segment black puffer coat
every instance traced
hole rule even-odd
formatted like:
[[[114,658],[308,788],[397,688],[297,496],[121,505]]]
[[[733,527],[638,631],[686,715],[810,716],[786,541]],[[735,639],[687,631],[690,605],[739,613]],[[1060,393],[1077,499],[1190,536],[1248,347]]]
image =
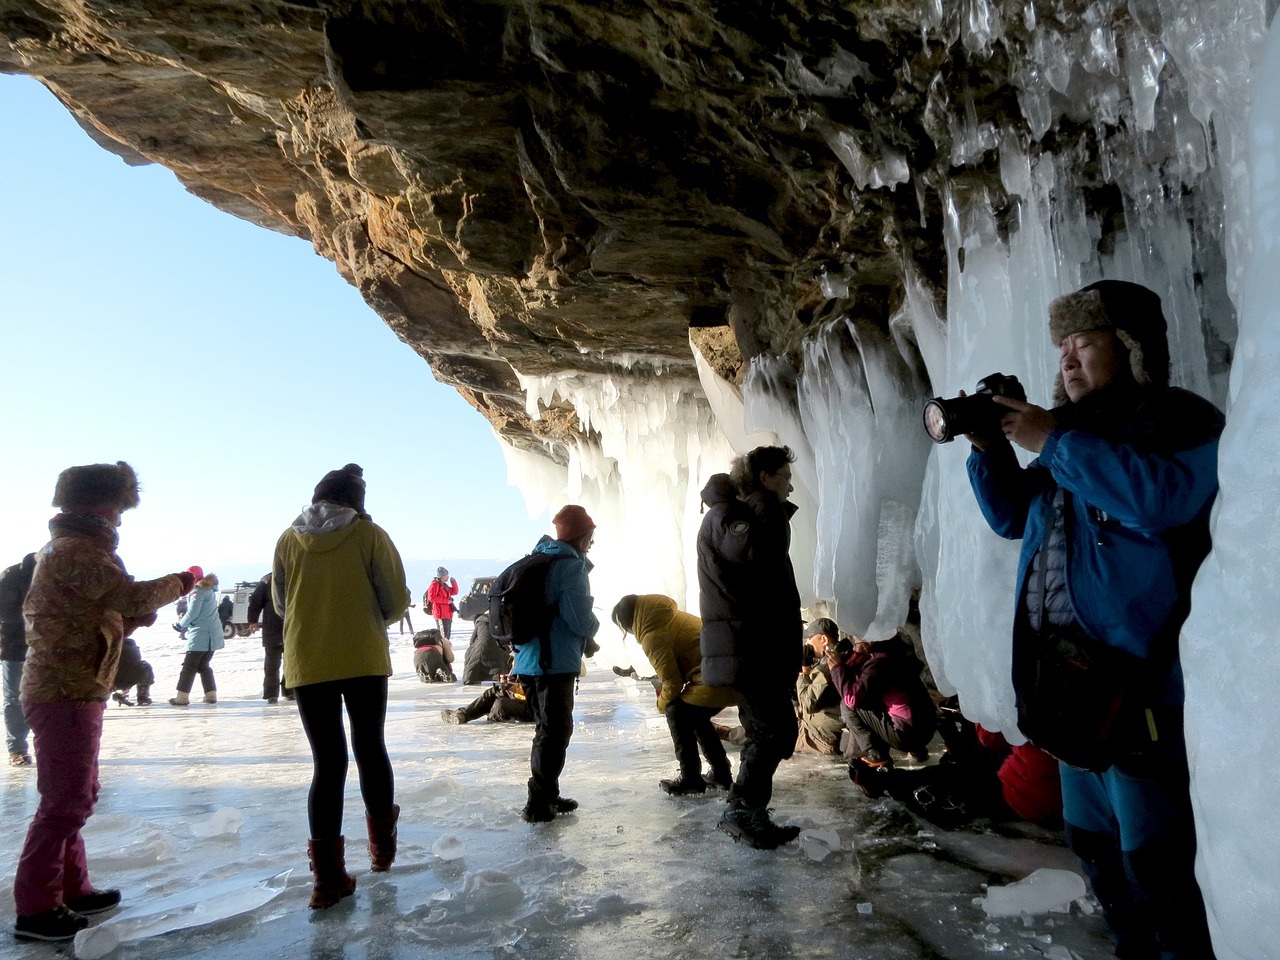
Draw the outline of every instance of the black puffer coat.
[[[258,583],[250,597],[248,605],[247,618],[250,624],[261,622],[261,636],[264,649],[284,649],[284,620],[275,610],[271,597],[272,574],[268,574]]]
[[[35,554],[31,552],[20,562],[5,569],[0,575],[0,660],[25,661],[27,648],[25,636],[25,623],[22,610],[23,602],[32,582],[36,559]]]
[[[703,682],[711,686],[748,687],[775,679],[789,689],[799,672],[802,646],[800,600],[789,555],[790,519],[797,507],[766,492],[757,492],[745,500],[738,499],[735,485],[726,473],[712,476],[701,494],[709,508],[700,528],[697,545]]]
[[[462,681],[464,685],[478,684],[495,679],[510,672],[511,656],[492,636],[489,624],[489,615],[486,611],[475,618],[473,634],[465,653]]]

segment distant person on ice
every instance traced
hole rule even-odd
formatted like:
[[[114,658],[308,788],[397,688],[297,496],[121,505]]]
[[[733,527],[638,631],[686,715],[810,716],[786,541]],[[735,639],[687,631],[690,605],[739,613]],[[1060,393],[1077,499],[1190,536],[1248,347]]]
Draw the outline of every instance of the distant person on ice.
[[[270,704],[277,704],[282,694],[288,700],[294,700],[293,694],[286,683],[282,683],[282,670],[284,647],[284,621],[276,612],[271,599],[272,574],[268,571],[259,582],[252,593],[248,602],[247,619],[249,624],[256,628],[260,622],[264,655],[263,699]]]
[[[424,683],[454,683],[457,679],[452,668],[455,656],[451,643],[438,629],[432,628],[420,632],[414,635],[414,667],[419,679]]]
[[[186,615],[173,627],[186,637],[186,652],[177,683],[177,694],[168,701],[173,706],[187,706],[196,675],[200,677],[205,703],[217,703],[216,682],[211,664],[214,653],[225,646],[217,599],[218,579],[215,574],[205,574],[200,566],[191,566],[188,571],[196,578],[194,595]]]
[[[50,520],[51,541],[41,549],[24,605],[28,651],[22,682],[22,703],[35,738],[39,798],[13,882],[17,916],[14,931],[18,939],[67,940],[89,924],[86,915],[113,909],[122,899],[119,890],[95,890],[90,881],[81,829],[92,813],[99,793],[98,760],[105,703],[112,691],[125,635],[140,626],[154,623],[157,610],[191,589],[195,578],[187,571],[148,581],[133,581],[116,552],[121,514],[139,504],[137,476],[126,462],[69,467],[59,475],[52,503],[62,511]]]
[[[517,647],[514,672],[524,684],[536,726],[531,752],[527,802],[521,814],[528,823],[553,821],[558,814],[576,810],[579,803],[560,794],[560,781],[573,728],[574,687],[580,673],[583,657],[594,652],[599,622],[594,614],[589,578],[593,565],[586,555],[594,542],[595,523],[581,505],[563,506],[553,519],[557,539],[544,536],[533,550],[556,558],[546,567],[545,601],[552,614],[547,634]]]
[[[30,731],[20,703],[20,689],[27,647],[22,606],[31,583],[36,561],[36,553],[29,553],[19,563],[6,568],[0,576],[0,665],[3,669],[3,711],[10,766],[27,767],[33,764],[28,742]]]
[[[802,664],[800,599],[789,554],[791,517],[797,508],[790,501],[794,455],[788,447],[758,447],[734,461],[732,475],[712,475],[701,494],[709,508],[699,531],[697,547],[701,618],[702,679],[706,684],[731,688],[737,693],[739,717],[746,735],[736,780],[728,796],[729,805],[718,826],[722,831],[759,849],[773,849],[798,837],[799,827],[776,825],[767,814],[778,764],[793,755],[799,729],[792,701],[793,686]]]
[[[346,872],[343,814],[348,755],[342,715],[345,706],[365,810],[371,870],[388,871],[396,856],[399,806],[394,803],[394,778],[385,743],[384,728],[391,663],[386,628],[403,617],[410,599],[401,557],[388,535],[364,511],[366,487],[362,469],[354,463],[326,474],[315,487],[311,504],[277,540],[272,571],[272,596],[276,611],[284,620],[286,684],[295,694],[299,715],[313,755],[313,778],[308,799],[309,857],[314,879],[310,907],[327,908],[355,892],[356,880]]]
[[[430,606],[432,614],[443,637],[447,640],[451,639],[451,628],[455,610],[453,599],[459,592],[459,587],[455,578],[450,577],[449,572],[445,567],[438,567],[436,576],[430,584],[424,598],[424,607]]]

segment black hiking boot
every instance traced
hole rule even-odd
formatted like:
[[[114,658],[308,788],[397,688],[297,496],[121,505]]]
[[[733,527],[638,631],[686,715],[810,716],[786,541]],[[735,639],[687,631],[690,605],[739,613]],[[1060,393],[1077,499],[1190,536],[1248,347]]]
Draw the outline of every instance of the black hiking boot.
[[[561,796],[550,802],[550,806],[556,814],[568,813],[576,811],[579,806],[579,802],[573,799]]]
[[[680,796],[694,794],[704,794],[707,788],[707,784],[701,775],[687,776],[682,773],[677,779],[663,779],[659,781],[660,788],[665,792],[673,796]]]
[[[737,842],[745,842],[755,849],[772,850],[795,839],[800,833],[800,827],[776,825],[770,818],[767,809],[736,806],[730,806],[724,814],[718,824],[718,829],[732,837]]]
[[[17,916],[14,928],[15,939],[25,940],[62,941],[74,939],[76,934],[89,926],[89,920],[84,916],[71,910],[65,905],[60,905],[54,909],[37,914]]]
[[[708,770],[703,775],[704,779],[709,787],[716,789],[728,791],[733,785],[733,778],[731,770],[727,767],[721,771],[713,770]]]
[[[82,896],[66,900],[65,906],[72,911],[86,916],[99,914],[113,909],[119,905],[122,899],[121,891],[115,888],[105,890],[94,890]]]
[[[530,798],[521,812],[521,816],[524,821],[530,823],[542,823],[554,821],[557,813],[550,803]]]

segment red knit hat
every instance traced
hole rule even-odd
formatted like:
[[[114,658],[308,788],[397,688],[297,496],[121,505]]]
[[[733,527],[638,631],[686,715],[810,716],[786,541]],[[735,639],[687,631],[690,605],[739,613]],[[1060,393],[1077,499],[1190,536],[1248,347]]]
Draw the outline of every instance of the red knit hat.
[[[196,581],[202,580],[204,577],[204,573],[201,567],[197,565],[193,565],[186,570],[193,575]]]
[[[553,519],[553,523],[556,529],[557,539],[567,542],[572,542],[593,531],[597,526],[581,505],[571,504],[562,508]]]

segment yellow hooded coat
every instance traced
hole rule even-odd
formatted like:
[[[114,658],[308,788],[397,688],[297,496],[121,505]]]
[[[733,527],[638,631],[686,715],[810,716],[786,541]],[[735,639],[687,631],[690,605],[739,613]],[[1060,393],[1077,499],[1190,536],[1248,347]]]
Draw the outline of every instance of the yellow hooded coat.
[[[705,686],[701,680],[700,619],[678,609],[674,600],[663,595],[642,595],[637,597],[633,627],[635,635],[662,683],[657,700],[658,711],[664,711],[669,703],[678,698],[692,705],[706,707],[727,707],[737,703],[731,688]]]

